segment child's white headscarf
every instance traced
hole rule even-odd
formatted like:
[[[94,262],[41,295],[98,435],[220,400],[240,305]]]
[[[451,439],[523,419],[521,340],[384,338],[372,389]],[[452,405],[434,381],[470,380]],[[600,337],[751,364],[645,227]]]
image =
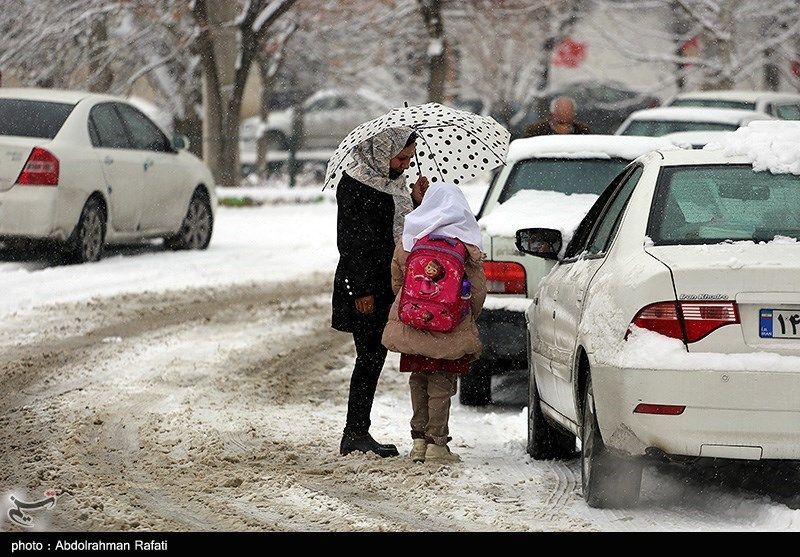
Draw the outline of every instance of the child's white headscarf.
[[[477,222],[463,193],[458,186],[448,183],[437,183],[430,186],[425,195],[421,204],[406,216],[402,236],[403,247],[405,251],[410,251],[416,241],[430,234],[437,234],[458,239],[465,243],[475,245],[482,250],[482,236]]]

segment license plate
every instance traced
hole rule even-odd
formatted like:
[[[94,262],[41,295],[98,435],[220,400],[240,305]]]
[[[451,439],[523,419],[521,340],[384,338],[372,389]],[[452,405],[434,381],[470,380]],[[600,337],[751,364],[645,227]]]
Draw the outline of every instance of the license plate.
[[[759,322],[760,324],[760,338],[800,338],[800,309],[781,310],[773,309],[761,309]]]

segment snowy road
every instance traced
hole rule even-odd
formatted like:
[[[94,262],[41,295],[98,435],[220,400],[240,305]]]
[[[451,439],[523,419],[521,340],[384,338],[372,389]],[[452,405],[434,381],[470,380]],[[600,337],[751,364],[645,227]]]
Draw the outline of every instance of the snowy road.
[[[0,276],[13,276],[9,289],[29,294],[20,302],[3,293],[0,333],[0,504],[5,505],[11,493],[32,497],[51,487],[62,490],[55,508],[35,515],[36,528],[67,530],[745,530],[800,530],[800,474],[794,466],[762,464],[699,470],[650,465],[645,470],[641,503],[636,509],[613,511],[590,510],[581,499],[579,462],[533,462],[524,454],[525,416],[523,408],[507,405],[475,410],[455,404],[451,420],[454,448],[465,461],[457,465],[412,464],[406,457],[383,460],[362,455],[338,456],[337,447],[346,409],[347,385],[354,355],[350,337],[329,329],[330,266],[336,257],[332,234],[336,206],[324,204],[291,209],[285,206],[222,212],[214,248],[206,253],[174,254],[151,250],[121,255],[92,266],[42,268],[31,262],[0,264]],[[373,413],[373,433],[381,440],[394,441],[407,453],[410,408],[405,377],[397,371],[398,358],[391,355],[380,383]],[[237,238],[258,222],[255,246]],[[85,287],[58,290],[64,277]],[[197,288],[187,289],[191,271],[198,274]],[[7,522],[0,522],[1,529],[15,529]],[[269,247],[285,241],[282,251]]]

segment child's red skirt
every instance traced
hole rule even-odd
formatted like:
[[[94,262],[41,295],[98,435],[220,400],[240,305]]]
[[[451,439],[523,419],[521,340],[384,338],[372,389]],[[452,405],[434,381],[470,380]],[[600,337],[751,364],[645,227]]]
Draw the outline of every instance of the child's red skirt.
[[[420,372],[427,373],[444,372],[460,374],[466,374],[469,370],[470,358],[466,356],[456,360],[439,359],[401,353],[400,364],[400,372]]]

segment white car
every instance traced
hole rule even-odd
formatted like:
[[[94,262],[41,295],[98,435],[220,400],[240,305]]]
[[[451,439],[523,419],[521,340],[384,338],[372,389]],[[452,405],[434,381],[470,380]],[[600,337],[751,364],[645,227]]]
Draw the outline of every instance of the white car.
[[[527,369],[524,313],[540,281],[553,266],[550,262],[525,256],[516,249],[515,230],[526,227],[559,227],[566,234],[576,227],[597,198],[618,173],[632,160],[649,151],[673,147],[671,143],[660,138],[624,137],[601,135],[552,135],[515,140],[511,143],[505,167],[496,175],[486,195],[478,217],[483,235],[484,251],[488,256],[484,264],[489,295],[477,324],[485,347],[482,356],[461,379],[460,400],[464,405],[485,405],[491,401],[491,376],[514,370]]]
[[[672,98],[666,105],[674,107],[697,107],[751,110],[766,113],[783,120],[800,120],[800,94],[769,91],[751,91],[720,90],[716,91],[702,91],[681,93]]]
[[[518,248],[556,264],[541,284],[527,313],[530,360],[527,451],[537,460],[574,454],[576,435],[581,441],[583,495],[591,507],[627,506],[638,501],[644,455],[741,459],[800,459],[800,241],[800,175],[756,172],[749,158],[725,155],[726,149],[658,151],[637,159],[604,192],[582,222],[563,253],[560,249],[561,232],[549,229],[526,229],[517,232]]]
[[[657,108],[634,111],[617,130],[615,135],[631,135],[657,137],[676,132],[693,131],[732,131],[753,121],[773,119],[770,115],[756,111],[715,108],[679,107],[661,107]]]
[[[73,260],[80,262],[95,261],[102,257],[103,245],[160,237],[173,249],[205,249],[210,241],[216,207],[214,182],[208,166],[184,149],[186,140],[178,136],[172,143],[161,130],[140,111],[122,98],[81,92],[37,89],[0,89],[0,242],[13,247],[19,240],[56,242],[64,246]]]
[[[305,150],[320,149],[335,149],[348,133],[362,123],[386,113],[392,108],[388,102],[367,90],[348,92],[336,90],[325,90],[316,93],[303,102],[303,139],[301,147]],[[293,109],[270,112],[266,123],[256,116],[243,121],[240,127],[240,142],[242,165],[253,165],[256,155],[256,144],[259,138],[266,137],[269,151],[284,151],[288,149],[292,132]]]

